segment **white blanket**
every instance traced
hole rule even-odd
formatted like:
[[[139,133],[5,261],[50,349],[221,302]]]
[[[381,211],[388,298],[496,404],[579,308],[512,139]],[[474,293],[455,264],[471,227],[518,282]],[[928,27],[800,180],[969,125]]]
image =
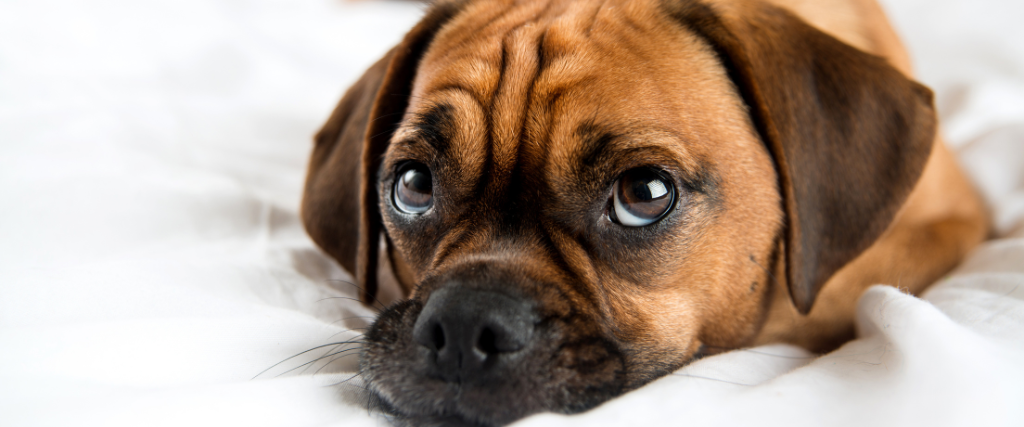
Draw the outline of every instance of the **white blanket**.
[[[420,5],[387,2],[182,0],[7,0],[0,2],[0,426],[224,426],[380,425],[387,420],[369,411],[357,378],[347,382],[358,365],[352,351],[302,365],[341,347],[327,347],[284,360],[314,346],[356,338],[374,312],[349,299],[356,292],[342,282],[348,276],[316,249],[301,227],[296,214],[311,137],[345,89],[420,17]],[[961,267],[918,299],[888,287],[874,287],[859,301],[858,339],[832,353],[817,358],[795,347],[779,345],[743,350],[706,358],[585,414],[573,416],[542,414],[521,421],[522,426],[676,424],[699,425],[1024,425],[1024,25],[1024,4],[989,0],[891,0],[885,4],[915,58],[921,80],[935,88],[946,135],[992,207],[999,237],[973,253]]]

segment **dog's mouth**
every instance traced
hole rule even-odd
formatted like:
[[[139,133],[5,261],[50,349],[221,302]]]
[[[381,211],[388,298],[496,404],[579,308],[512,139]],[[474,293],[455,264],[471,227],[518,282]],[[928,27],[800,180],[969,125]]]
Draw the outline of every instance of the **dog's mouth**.
[[[501,292],[458,285],[449,285],[431,294],[425,301],[413,299],[397,303],[381,313],[366,335],[366,346],[361,356],[360,371],[371,393],[378,397],[380,408],[394,417],[395,423],[401,425],[437,425],[500,426],[538,412],[574,413],[585,411],[627,390],[626,362],[622,351],[611,341],[601,336],[594,322],[574,310],[558,313],[537,306],[528,299],[517,298]]]

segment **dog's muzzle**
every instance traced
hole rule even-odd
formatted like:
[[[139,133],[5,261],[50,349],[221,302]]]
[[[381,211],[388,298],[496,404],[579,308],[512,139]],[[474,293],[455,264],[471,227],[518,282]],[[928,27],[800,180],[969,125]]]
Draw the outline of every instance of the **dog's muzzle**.
[[[361,359],[361,372],[370,390],[380,397],[384,407],[408,425],[502,425],[536,412],[548,411],[570,413],[583,411],[626,390],[626,365],[623,354],[614,341],[608,339],[590,311],[565,297],[565,288],[501,266],[475,264],[437,276],[419,285],[417,297],[396,304],[381,313],[366,335],[367,343]]]

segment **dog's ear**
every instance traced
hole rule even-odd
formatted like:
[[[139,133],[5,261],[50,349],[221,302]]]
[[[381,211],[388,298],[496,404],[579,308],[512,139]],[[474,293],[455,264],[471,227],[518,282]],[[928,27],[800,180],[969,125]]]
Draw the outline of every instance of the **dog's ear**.
[[[747,105],[753,122],[776,163],[786,216],[786,266],[789,291],[798,311],[808,313],[819,291],[835,272],[866,250],[886,229],[920,177],[932,147],[936,128],[931,90],[908,79],[881,58],[860,51],[816,29],[789,12],[763,2],[737,2],[733,5],[710,5],[686,0],[666,2],[671,15],[711,44]]]
[[[302,218],[307,231],[316,243],[355,277],[364,303],[372,302],[376,296],[379,246],[383,229],[379,208],[377,185],[380,163],[393,133],[403,117],[418,64],[437,31],[458,12],[458,2],[438,2],[405,37],[403,41],[369,69],[345,94],[327,122],[314,138],[315,146],[309,163],[302,205]]]

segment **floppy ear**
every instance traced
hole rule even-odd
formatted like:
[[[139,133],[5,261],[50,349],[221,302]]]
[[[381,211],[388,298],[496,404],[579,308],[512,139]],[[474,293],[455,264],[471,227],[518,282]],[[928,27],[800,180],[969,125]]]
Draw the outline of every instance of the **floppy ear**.
[[[814,28],[786,10],[759,1],[712,7],[696,1],[668,2],[671,15],[709,42],[720,58],[750,110],[754,125],[776,162],[786,217],[786,267],[789,290],[797,310],[808,313],[818,292],[836,271],[861,254],[884,232],[918,180],[930,153],[936,132],[931,90],[908,79],[882,58],[862,52]]]
[[[459,9],[456,2],[442,2],[430,10],[421,22],[406,35],[403,41],[369,69],[347,92],[315,138],[315,145],[309,164],[302,204],[302,218],[307,231],[316,243],[355,277],[364,303],[372,301],[376,296],[379,244],[383,230],[377,188],[380,163],[393,133],[397,128],[408,105],[408,99],[419,61],[437,32]]]

